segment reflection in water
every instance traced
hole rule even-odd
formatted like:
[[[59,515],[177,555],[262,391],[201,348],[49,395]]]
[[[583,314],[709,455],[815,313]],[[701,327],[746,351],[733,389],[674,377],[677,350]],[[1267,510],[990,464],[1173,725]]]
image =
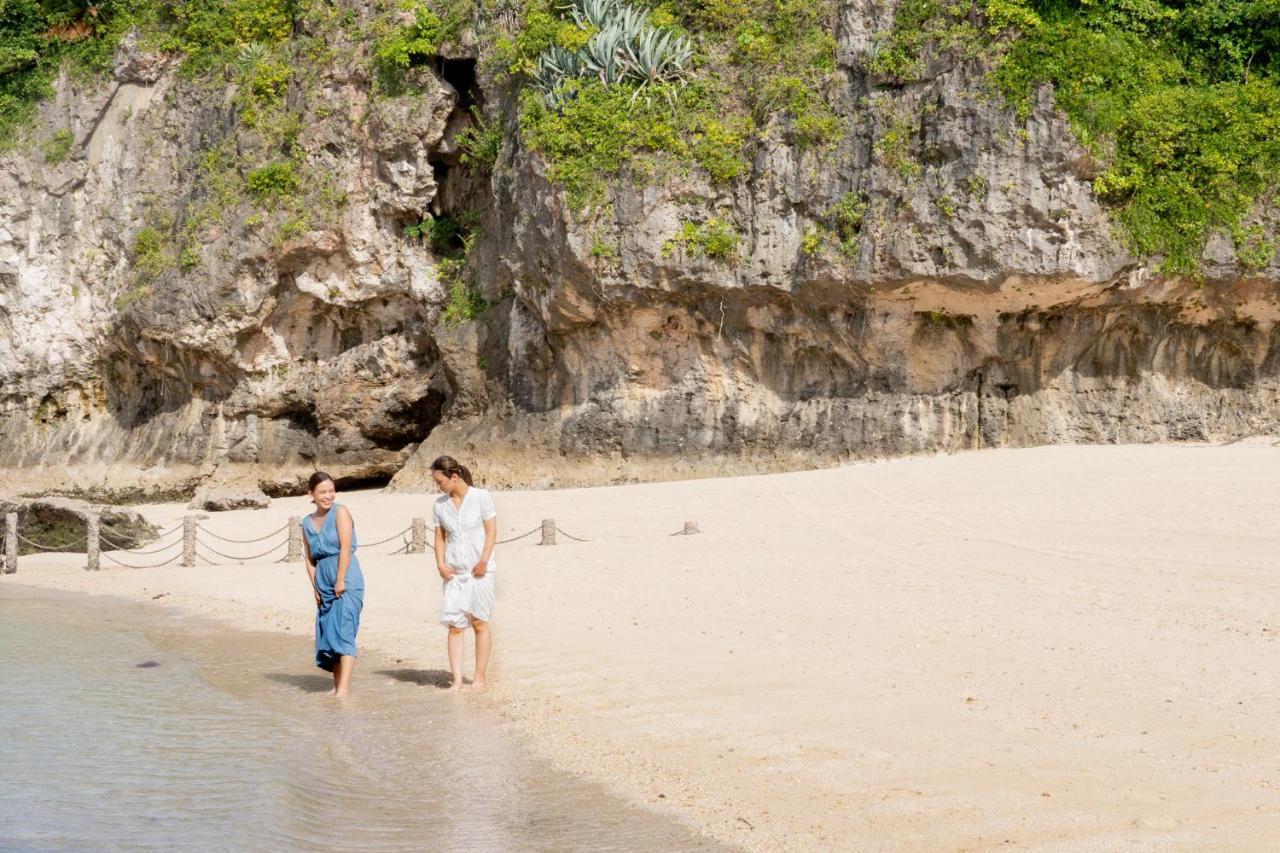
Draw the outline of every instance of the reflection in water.
[[[299,637],[236,633],[101,599],[45,599],[15,594],[0,587],[0,667],[5,672],[0,717],[0,845],[8,850],[125,847],[141,849],[404,850],[709,850],[722,848],[663,817],[630,808],[594,787],[533,761],[478,703],[442,694],[447,672],[398,668],[366,655],[357,671],[354,693],[344,704],[324,698],[332,679],[312,668],[309,642]]]

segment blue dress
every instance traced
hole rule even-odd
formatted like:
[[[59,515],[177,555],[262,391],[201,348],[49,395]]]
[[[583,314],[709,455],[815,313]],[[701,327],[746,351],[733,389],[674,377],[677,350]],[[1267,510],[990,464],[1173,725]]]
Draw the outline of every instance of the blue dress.
[[[311,515],[305,516],[300,520],[315,570],[315,579],[321,598],[316,618],[316,665],[327,671],[333,671],[338,658],[343,655],[356,656],[356,639],[363,602],[364,580],[356,554],[357,543],[354,528],[352,532],[351,555],[345,578],[346,589],[341,597],[334,597],[334,586],[337,574],[340,548],[336,523],[336,502],[326,514],[319,533],[313,529]]]

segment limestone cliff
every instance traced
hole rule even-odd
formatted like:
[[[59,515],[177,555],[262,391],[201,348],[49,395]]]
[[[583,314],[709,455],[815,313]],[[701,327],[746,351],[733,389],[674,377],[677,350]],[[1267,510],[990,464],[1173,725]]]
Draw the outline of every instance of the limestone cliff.
[[[391,482],[395,489],[427,488],[426,463],[440,451],[472,461],[489,484],[549,486],[819,465],[859,457],[1057,442],[1128,442],[1230,438],[1264,426],[1276,417],[1280,265],[1243,266],[1228,240],[1210,242],[1202,278],[1163,276],[1154,261],[1129,256],[1090,186],[1096,167],[1044,86],[1025,120],[981,86],[981,62],[933,61],[916,80],[888,83],[866,69],[865,54],[892,18],[863,0],[840,3],[835,29],[840,86],[830,99],[843,133],[818,149],[795,144],[782,121],[762,128],[744,175],[719,184],[696,169],[611,181],[603,201],[578,209],[516,129],[513,83],[475,73],[484,37],[418,68],[408,93],[377,95],[365,67],[345,57],[363,48],[329,34],[331,53],[289,91],[304,168],[302,207],[259,216],[243,196],[205,217],[229,158],[263,143],[237,113],[237,84],[193,84],[172,57],[123,43],[109,84],[86,86],[65,75],[41,110],[42,127],[69,129],[75,142],[61,163],[22,148],[0,160],[0,462],[10,488],[136,495],[188,491],[217,469],[257,481],[270,493],[291,492],[316,464],[351,482]],[[479,113],[503,129],[492,167],[461,166],[458,139]],[[732,222],[734,250],[712,257],[678,238],[685,223]],[[861,205],[841,251],[815,244],[810,235],[848,197]],[[448,280],[462,263],[485,309],[445,322]],[[416,223],[475,214],[464,262],[456,260],[457,236],[424,241]],[[138,239],[148,226],[162,238],[158,246]]]

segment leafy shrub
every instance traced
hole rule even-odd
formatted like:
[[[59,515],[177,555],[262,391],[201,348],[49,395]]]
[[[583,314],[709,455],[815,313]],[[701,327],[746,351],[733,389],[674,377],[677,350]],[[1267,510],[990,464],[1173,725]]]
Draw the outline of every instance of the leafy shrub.
[[[810,225],[801,237],[801,250],[804,255],[809,256],[814,256],[820,252],[824,237],[825,229],[818,225]]]
[[[874,152],[886,166],[896,171],[903,180],[909,181],[919,176],[922,165],[910,155],[910,140],[916,129],[913,116],[905,115],[892,116],[887,128],[877,138],[874,144]]]
[[[260,167],[249,172],[246,176],[246,185],[250,193],[260,199],[291,196],[297,193],[301,185],[291,161],[280,161]]]
[[[162,7],[161,28],[157,41],[159,48],[184,55],[183,70],[188,77],[194,77],[235,62],[240,51],[248,45],[274,45],[287,40],[292,33],[297,0],[180,0]]]
[[[481,170],[491,170],[497,161],[503,140],[501,124],[497,121],[486,122],[477,110],[472,110],[473,123],[467,126],[458,137],[459,160],[463,165]]]
[[[173,266],[174,258],[161,233],[155,226],[145,226],[134,235],[131,260],[135,283],[140,286],[148,284]]]
[[[679,232],[663,244],[663,255],[668,256],[676,251],[681,251],[696,257],[705,257],[726,262],[735,259],[739,236],[732,224],[716,217],[712,217],[702,223],[688,221],[682,222]]]
[[[284,62],[267,57],[252,62],[241,73],[241,79],[255,99],[262,101],[272,101],[283,97],[292,74],[292,68]]]
[[[1033,88],[1043,82],[1053,83],[1058,104],[1070,118],[1076,133],[1104,167],[1093,183],[1095,192],[1113,206],[1126,244],[1139,256],[1162,256],[1166,272],[1198,275],[1204,246],[1213,232],[1233,233],[1260,193],[1274,185],[1280,162],[1280,17],[1265,23],[1251,16],[1253,5],[1224,0],[1214,17],[1203,6],[1176,8],[1155,1],[1131,5],[1110,0],[1095,7],[1061,7],[1045,13],[1045,25],[1011,45],[993,81],[1023,116],[1029,112]],[[1236,60],[1248,49],[1260,64],[1254,77]]]
[[[838,138],[840,134],[840,123],[828,104],[812,90],[803,78],[796,76],[785,75],[771,78],[764,84],[758,104],[760,109],[769,112],[786,112],[791,118],[790,129],[797,144],[802,147],[821,145]]]
[[[34,0],[1,0],[0,5],[0,151],[9,149],[26,136],[35,116],[35,105],[41,99],[52,95],[52,80],[66,61],[79,76],[99,74],[110,69],[115,40],[132,22],[132,0],[102,0],[94,5]]]
[[[704,120],[698,123],[692,133],[692,155],[716,183],[726,183],[742,174],[748,165],[743,155],[743,148],[747,138],[755,131],[755,124],[749,116],[728,116],[723,119],[715,117],[708,111]]]
[[[75,142],[75,138],[71,131],[66,129],[59,129],[42,145],[41,150],[44,161],[50,164],[62,163],[68,156]]]
[[[399,4],[401,10],[413,17],[411,22],[388,30],[375,44],[373,52],[378,82],[383,91],[394,92],[401,88],[406,71],[413,66],[423,64],[436,55],[445,32],[443,21],[421,0]]]
[[[489,304],[475,289],[471,287],[459,273],[446,279],[448,282],[446,292],[447,297],[445,307],[440,318],[446,325],[455,327],[474,319],[488,309]]]

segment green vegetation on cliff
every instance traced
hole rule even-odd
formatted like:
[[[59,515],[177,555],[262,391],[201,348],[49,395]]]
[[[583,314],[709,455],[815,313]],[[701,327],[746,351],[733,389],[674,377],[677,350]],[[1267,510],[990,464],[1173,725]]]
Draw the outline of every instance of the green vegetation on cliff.
[[[575,211],[601,203],[610,181],[654,182],[673,174],[693,174],[723,186],[749,175],[762,140],[784,141],[803,151],[828,149],[854,126],[860,109],[836,60],[837,2],[833,0],[389,0],[361,4],[312,0],[99,0],[0,0],[0,151],[25,138],[51,166],[76,155],[75,135],[57,125],[32,133],[34,109],[61,70],[86,77],[108,71],[119,39],[133,29],[142,48],[174,57],[185,85],[218,89],[235,82],[235,151],[211,138],[198,154],[196,202],[166,234],[190,268],[204,227],[236,210],[251,223],[271,224],[275,242],[297,235],[342,202],[323,174],[312,174],[298,140],[306,125],[324,117],[314,82],[323,67],[353,58],[379,98],[410,92],[418,69],[460,52],[463,42],[479,44],[483,80],[511,84],[518,96],[508,101],[494,96],[458,140],[466,168],[494,169],[510,128],[548,161],[548,178],[564,187]],[[892,26],[875,37],[860,61],[873,87],[909,86],[960,60],[986,71],[988,88],[1026,118],[1042,84],[1052,84],[1054,96],[1089,153],[1093,190],[1112,210],[1119,234],[1136,256],[1160,256],[1167,272],[1199,275],[1206,244],[1215,234],[1228,236],[1245,266],[1264,267],[1276,256],[1275,222],[1259,218],[1259,210],[1276,208],[1280,154],[1280,0],[900,0]],[[922,170],[907,148],[923,116],[895,114],[872,143],[874,156],[909,182]],[[855,252],[865,199],[809,221],[807,246],[816,252],[823,234],[834,235],[847,255]],[[937,204],[944,213],[955,207],[948,196]]]
[[[726,183],[748,172],[751,141],[774,129],[802,148],[829,145],[841,136],[841,124],[832,105],[838,86],[835,65],[835,3],[831,0],[698,0],[688,3],[662,2],[648,9],[643,21],[659,44],[688,46],[688,51],[669,46],[669,62],[649,59],[655,69],[647,76],[603,69],[593,77],[573,63],[601,51],[615,19],[621,21],[638,7],[598,0],[603,27],[594,26],[585,11],[591,0],[577,0],[574,6],[563,10],[550,0],[530,0],[520,31],[497,41],[494,64],[511,74],[523,74],[539,83],[525,90],[521,105],[521,128],[529,144],[548,158],[552,179],[564,184],[575,209],[600,200],[608,178],[625,169],[642,182],[656,173],[698,167],[715,183]],[[557,71],[557,79],[548,81],[548,66]]]
[[[1205,244],[1215,231],[1233,235],[1244,261],[1265,262],[1240,225],[1261,195],[1276,187],[1280,161],[1280,0],[1215,0],[1212,4],[1109,1],[1095,4],[1045,3],[1037,10],[1042,21],[1012,45],[996,72],[995,83],[1024,114],[1037,83],[1053,82],[1057,103],[1069,116],[1080,139],[1101,164],[1093,190],[1114,207],[1130,249],[1140,256],[1162,255],[1167,272],[1198,273]]]
[[[82,3],[33,0],[0,0],[0,150],[9,149],[30,125],[36,102],[52,94],[51,80],[66,61],[74,70],[83,73],[99,72],[109,67],[115,41],[128,23],[116,11],[116,3],[110,0],[94,6]]]
[[[1265,266],[1277,250],[1259,228],[1242,225],[1260,198],[1276,190],[1280,161],[1280,0],[1032,0],[906,0],[898,8],[892,30],[872,51],[868,69],[889,79],[903,81],[924,73],[930,55],[986,59],[993,67],[992,84],[1025,117],[1039,85],[1052,83],[1056,101],[1097,163],[1094,192],[1113,208],[1123,239],[1137,256],[1161,256],[1166,272],[1199,274],[1205,245],[1215,232],[1231,236],[1246,266]]]

